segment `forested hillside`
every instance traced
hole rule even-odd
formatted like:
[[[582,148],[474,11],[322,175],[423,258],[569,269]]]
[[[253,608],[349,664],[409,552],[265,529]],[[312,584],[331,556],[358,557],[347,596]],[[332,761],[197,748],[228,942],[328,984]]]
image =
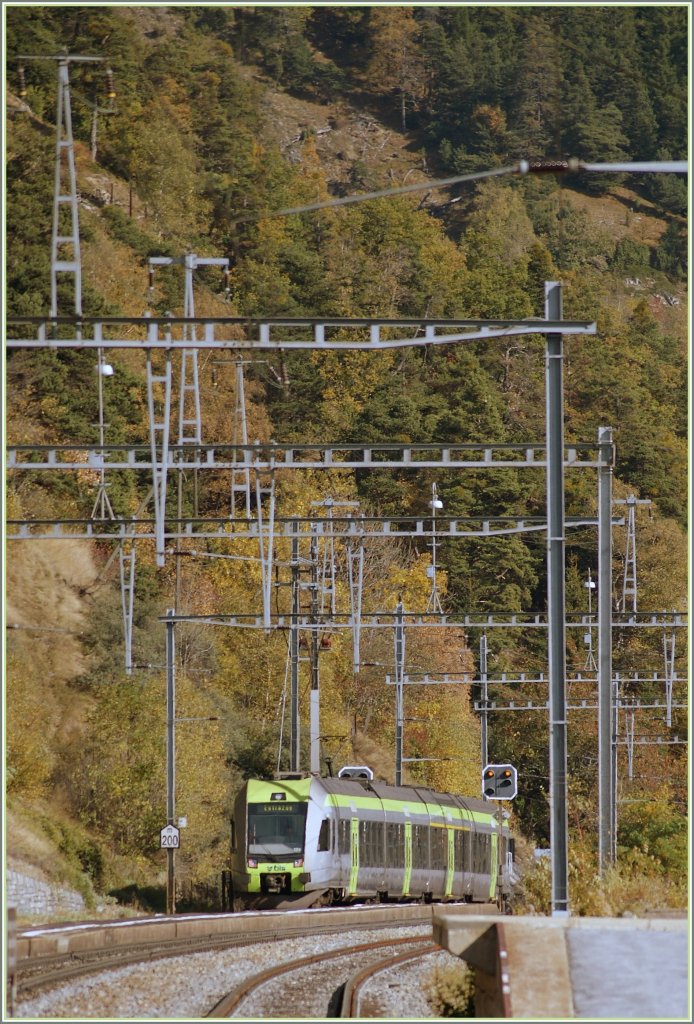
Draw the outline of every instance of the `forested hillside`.
[[[131,316],[184,310],[181,267],[161,268],[149,289],[147,258],[188,253],[230,259],[228,287],[213,266],[195,274],[197,316],[523,319],[543,315],[544,281],[563,282],[564,318],[596,321],[597,335],[565,338],[565,422],[567,442],[595,442],[599,426],[613,426],[616,449],[615,497],[650,498],[637,515],[639,610],[687,609],[687,189],[685,176],[670,174],[513,175],[278,217],[279,210],[538,159],[575,156],[586,162],[682,160],[687,154],[687,7],[674,5],[582,7],[365,6],[151,7],[46,7],[7,8],[6,309],[11,317],[49,312],[55,145],[56,61],[17,61],[18,55],[93,54],[107,59],[117,96],[109,102],[100,67],[70,65],[80,210],[84,314]],[[137,542],[132,675],[124,670],[120,577],[110,543],[58,540],[7,542],[7,716],[8,852],[92,893],[161,885],[164,862],[157,835],[166,818],[164,628],[159,619],[171,606],[183,615],[260,613],[262,579],[256,542],[209,542],[157,569],[151,541]],[[247,437],[264,442],[395,443],[542,442],[545,428],[543,343],[530,336],[391,352],[266,353],[245,365]],[[184,883],[213,883],[226,863],[230,800],[242,777],[287,769],[287,636],[185,624],[179,631],[179,714],[195,720],[177,730],[178,813],[189,818],[178,868]],[[447,517],[544,516],[546,483],[541,471],[277,472],[277,517],[308,516],[320,501],[357,502],[365,515],[428,517],[434,482]],[[682,899],[686,859],[686,746],[638,746],[630,776],[620,747],[619,874],[602,905],[589,886],[576,888],[578,904],[594,912]],[[328,639],[320,656],[322,754],[335,765],[368,762],[381,778],[393,779],[393,640],[389,631],[363,631],[361,671],[354,672],[351,637],[343,629]],[[9,444],[97,444],[99,437],[94,352],[12,350],[6,357],[6,436]],[[439,543],[437,582],[446,612],[544,612],[546,539],[541,532]],[[406,755],[413,758],[408,777],[425,785],[478,795],[480,742],[476,687],[408,687]],[[546,714],[491,714],[490,754],[519,767],[514,827],[536,847],[548,842]],[[424,610],[431,591],[431,547],[423,541],[376,540],[367,547],[363,611]],[[84,519],[93,514],[99,474],[86,467],[75,474],[6,473],[8,520]],[[569,728],[570,824],[577,877],[591,875],[597,807],[595,712],[576,712]],[[103,382],[107,444],[149,443],[144,353],[110,351],[114,374]],[[478,672],[480,632],[411,629],[406,662],[411,672]],[[232,443],[237,399],[234,361],[208,353],[200,359],[200,391],[205,442]],[[546,643],[532,629],[489,633],[489,675],[546,672]],[[229,517],[229,479],[218,472],[171,488],[169,514]],[[595,529],[586,527],[567,538],[567,613],[586,612],[597,561]],[[632,630],[615,648],[615,672],[663,673],[663,631]],[[147,491],[141,473],[115,473],[108,494],[115,516],[134,518]],[[566,479],[567,516],[596,516],[595,473],[573,471]],[[687,708],[675,708],[672,727],[643,719],[643,733],[685,737]],[[627,531],[615,528],[614,601],[622,592]],[[569,672],[587,667],[583,634],[569,630]],[[347,555],[337,551],[336,604],[348,607]],[[290,542],[277,541],[277,582],[285,581]],[[289,588],[277,586],[272,601],[287,613]],[[677,635],[677,666],[685,674],[685,637]],[[662,684],[655,685],[633,697],[662,700]],[[310,674],[301,660],[301,699],[307,701]],[[68,282],[60,294],[61,312],[71,312]],[[497,687],[496,700],[514,699],[513,687]],[[571,696],[595,696],[587,684]]]

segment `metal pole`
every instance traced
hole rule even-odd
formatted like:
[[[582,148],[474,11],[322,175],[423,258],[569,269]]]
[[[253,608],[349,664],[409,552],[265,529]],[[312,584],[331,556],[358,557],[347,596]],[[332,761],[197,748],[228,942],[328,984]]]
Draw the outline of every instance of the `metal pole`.
[[[236,386],[235,411],[232,438],[235,453],[234,457],[235,463],[240,461],[237,445],[248,445],[248,440],[243,361],[239,356],[236,362]],[[236,518],[236,494],[242,494],[246,519],[251,519],[251,495],[250,470],[247,465],[242,469],[231,471],[231,492],[230,496],[231,518]],[[242,479],[242,483],[236,482],[239,475]]]
[[[618,747],[620,692],[620,674],[616,673],[612,685],[612,724],[611,753],[612,779],[611,783],[612,789],[611,824],[612,845],[610,853],[613,863],[617,858],[618,812],[618,804],[617,800],[618,792],[619,751]]]
[[[155,518],[155,539],[156,565],[162,568],[165,564],[165,555],[167,477],[169,461],[169,441],[172,365],[172,352],[170,348],[166,352],[166,362],[164,375],[155,375],[152,363],[152,350],[147,352],[147,376],[150,441]],[[156,421],[154,385],[163,385],[163,408],[160,422]],[[150,341],[157,338],[157,324],[153,323],[147,328]],[[171,337],[167,332],[167,341]]]
[[[97,154],[97,133],[98,111],[97,102],[95,98],[93,106],[91,128],[90,149],[90,153],[92,161],[96,162]]]
[[[599,871],[601,875],[613,859],[614,804],[615,800],[613,759],[615,755],[613,742],[612,673],[612,494],[613,458],[612,427],[601,427],[598,431],[598,442],[600,449],[600,467],[598,474],[598,708]]]
[[[625,730],[627,745],[627,774],[629,781],[633,780],[634,737],[634,725],[635,713],[632,707],[625,711]]]
[[[503,825],[503,820],[502,801],[497,801],[498,823],[497,858],[497,885],[496,890],[497,906],[499,910],[503,910],[502,881],[503,866],[502,851]]]
[[[119,558],[122,612],[125,644],[125,671],[127,675],[131,675],[133,670],[132,665],[132,643],[133,621],[135,570],[135,542],[131,540],[130,549],[126,554],[124,542],[118,546]]]
[[[167,631],[166,646],[167,688],[167,824],[174,826],[175,808],[175,647],[174,631],[175,623],[172,617],[175,613],[173,609],[168,609],[166,614],[169,618],[166,624]],[[167,881],[166,910],[167,914],[175,914],[175,848],[167,847]]]
[[[426,610],[436,612],[442,613],[443,610],[438,593],[437,585],[436,520],[436,511],[443,507],[443,503],[438,499],[436,483],[432,483],[432,499],[430,503],[432,510],[432,539],[431,543],[432,551],[432,562],[428,572],[432,580],[432,585],[428,601]]]
[[[488,763],[488,691],[487,668],[487,637],[484,633],[480,638],[479,654],[480,662],[481,696],[481,752],[482,770]]]
[[[402,786],[403,740],[404,708],[404,640],[403,613],[403,603],[399,601],[396,608],[395,631],[395,682],[396,704],[396,753],[395,786]]]
[[[71,112],[68,58],[59,58],[56,124],[56,158],[54,180],[54,193],[51,253],[51,316],[58,316],[58,272],[65,272],[74,274],[74,310],[77,317],[82,316],[81,261],[76,170]],[[69,205],[70,225],[69,233],[65,233],[65,226],[61,224],[60,210],[63,205]],[[63,178],[63,153],[66,159],[67,183]],[[69,247],[69,252],[61,259],[61,251]]]
[[[550,796],[550,835],[552,878],[552,916],[569,915],[568,880],[567,748],[565,618],[564,467],[563,377],[563,339],[561,334],[548,334],[546,345],[546,434],[547,456],[547,493],[548,631],[550,736],[549,749]],[[561,284],[557,282],[545,282],[545,317],[549,320],[560,320],[562,316]]]
[[[319,648],[318,629],[314,628],[311,632],[311,655],[310,659],[311,681],[310,704],[310,771],[312,775],[320,775],[320,720],[319,699]],[[317,540],[314,534],[311,539],[311,620],[317,627],[318,615],[318,561]]]
[[[294,523],[294,529],[295,535],[292,539],[291,569],[292,575],[292,612],[291,617],[290,640],[291,686],[290,697],[290,771],[296,774],[299,770],[299,709],[298,705],[299,695],[299,682],[298,678],[299,660],[299,639],[298,626],[299,604],[299,566],[298,562],[299,542],[296,532],[299,524]]]
[[[635,513],[636,499],[634,495],[629,495],[626,500],[627,510],[627,533],[624,572],[621,607],[621,611],[626,612],[628,598],[631,598],[631,610],[637,613],[637,579],[636,556]]]
[[[596,588],[596,584],[592,579],[591,571],[589,567],[588,572],[588,580],[584,585],[588,592],[588,612],[589,618],[588,633],[586,634],[588,651],[585,666],[587,670],[597,671],[598,667],[595,658],[593,644],[592,609],[592,590]]]
[[[665,694],[666,702],[666,727],[672,728],[672,710],[673,684],[675,672],[675,653],[676,635],[674,631],[669,637],[664,631],[663,641],[664,657]]]

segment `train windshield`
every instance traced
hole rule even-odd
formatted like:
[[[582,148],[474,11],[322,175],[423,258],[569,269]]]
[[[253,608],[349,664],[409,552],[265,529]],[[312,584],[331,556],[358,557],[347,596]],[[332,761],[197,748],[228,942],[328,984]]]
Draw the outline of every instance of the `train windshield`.
[[[248,804],[248,854],[270,859],[277,858],[281,859],[291,855],[295,856],[303,854],[307,804],[292,802],[279,802]]]

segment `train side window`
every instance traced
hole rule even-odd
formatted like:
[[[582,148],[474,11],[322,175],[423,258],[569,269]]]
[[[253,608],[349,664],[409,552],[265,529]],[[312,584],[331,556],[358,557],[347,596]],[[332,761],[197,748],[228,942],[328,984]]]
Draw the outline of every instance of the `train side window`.
[[[429,865],[428,848],[428,826],[413,824],[412,847],[412,859],[413,867],[423,869],[427,869]]]
[[[317,851],[320,852],[325,852],[330,850],[330,823],[328,818],[324,818],[321,823],[318,840]]]
[[[404,867],[405,862],[404,849],[404,827],[401,823],[388,822],[386,826],[388,866],[397,868]]]
[[[236,853],[236,832],[235,821],[232,817],[230,820],[230,849],[232,853]]]
[[[361,867],[375,867],[380,866],[382,859],[382,834],[381,827],[382,823],[371,821],[362,821],[360,824],[360,833],[359,854]]]
[[[446,839],[443,828],[432,828],[430,837],[431,845],[431,866],[433,870],[441,870],[445,868],[446,852],[446,847],[445,845]]]
[[[460,830],[455,831],[455,861],[457,869],[461,871],[468,871],[469,867],[468,863],[469,857],[466,850],[467,844],[467,834]]]
[[[349,819],[340,819],[338,833],[338,853],[342,855],[350,853],[350,836],[351,824]]]

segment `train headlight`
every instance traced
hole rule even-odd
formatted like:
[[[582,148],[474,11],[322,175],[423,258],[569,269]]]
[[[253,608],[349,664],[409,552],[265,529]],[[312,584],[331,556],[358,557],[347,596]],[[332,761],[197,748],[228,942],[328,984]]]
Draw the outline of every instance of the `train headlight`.
[[[248,867],[252,868],[256,868],[258,866],[258,862],[256,859],[249,857],[247,861],[247,863]]]
[[[302,867],[304,864],[304,857],[300,857],[294,861],[294,867]]]

